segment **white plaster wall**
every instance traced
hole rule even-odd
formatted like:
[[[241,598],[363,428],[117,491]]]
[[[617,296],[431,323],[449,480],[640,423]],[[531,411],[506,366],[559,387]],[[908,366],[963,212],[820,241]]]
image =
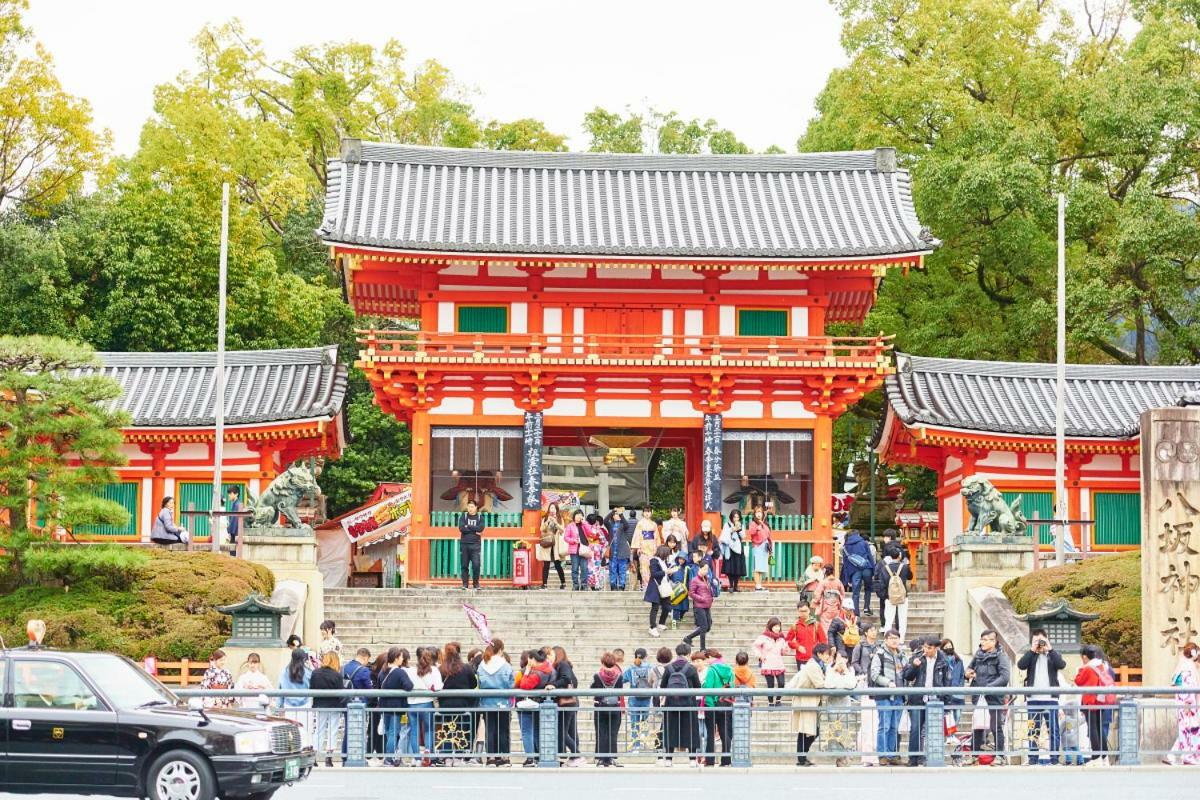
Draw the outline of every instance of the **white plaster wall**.
[[[455,322],[455,308],[453,302],[438,302],[438,331],[444,333],[453,333],[456,327]]]
[[[581,307],[575,307],[573,310],[573,328],[576,334],[580,334],[584,332],[584,309]]]
[[[665,417],[700,418],[704,415],[692,405],[691,401],[685,400],[662,400],[660,404],[660,414]]]
[[[791,308],[791,335],[797,337],[803,337],[808,335],[809,329],[808,308],[803,306],[799,306]]]
[[[960,495],[952,495],[945,500],[943,516],[941,522],[944,533],[945,541],[953,541],[954,537],[964,531],[963,503]]]
[[[1084,472],[1093,471],[1118,471],[1123,469],[1123,460],[1121,456],[1113,454],[1098,454],[1093,457],[1091,461],[1082,467]]]
[[[1026,460],[1026,466],[1030,469],[1046,469],[1053,470],[1055,467],[1055,456],[1051,453],[1028,453]]]
[[[977,466],[984,466],[1014,468],[1018,465],[1018,455],[1013,452],[994,450],[989,452],[985,458],[977,462]]]
[[[479,268],[477,264],[463,262],[459,262],[450,265],[440,270],[440,274],[444,275],[463,276],[475,276],[479,273]]]
[[[736,336],[736,310],[734,306],[723,305],[719,309],[719,335],[724,336]]]
[[[662,313],[662,333],[664,336],[668,336],[672,335],[674,328],[674,313],[673,309],[664,309]]]
[[[952,472],[962,467],[962,463],[961,460],[952,456],[948,456],[946,459],[946,466],[945,468],[946,472]]]
[[[238,459],[253,458],[257,459],[258,453],[250,450],[249,445],[245,442],[226,442],[223,451],[223,460],[228,461],[232,459]]]
[[[522,415],[523,411],[513,402],[511,398],[503,397],[485,398],[482,403],[483,414],[488,416],[503,415]]]
[[[815,417],[813,413],[807,409],[803,403],[796,401],[778,401],[772,403],[772,417],[779,419],[809,419]]]
[[[447,414],[469,414],[473,413],[474,407],[473,399],[468,397],[448,397],[443,399],[438,405],[430,410],[430,415]]]
[[[586,266],[568,265],[559,265],[545,275],[556,279],[563,278],[584,278],[588,275]]]
[[[703,323],[704,313],[702,309],[688,309],[684,311],[684,331],[686,335],[693,336],[698,336],[703,334]]]
[[[206,444],[198,443],[185,443],[180,445],[179,449],[175,453],[168,456],[167,461],[168,465],[172,460],[179,459],[209,459],[209,449]]]
[[[543,331],[546,333],[562,333],[562,309],[555,307],[547,307],[543,309]]]
[[[750,401],[742,400],[740,401],[734,401],[729,409],[724,416],[730,418],[738,418],[761,419],[763,416],[763,403],[760,401]]]
[[[512,303],[510,306],[510,332],[523,334],[528,332],[528,328],[527,318],[528,316],[528,308],[527,303]]]
[[[651,400],[621,399],[598,399],[595,403],[596,415],[606,417],[620,417],[632,419],[644,419],[652,414]]]
[[[564,398],[559,398],[544,412],[544,416],[548,417],[553,416],[585,416],[587,410],[586,405],[586,401],[582,399]]]

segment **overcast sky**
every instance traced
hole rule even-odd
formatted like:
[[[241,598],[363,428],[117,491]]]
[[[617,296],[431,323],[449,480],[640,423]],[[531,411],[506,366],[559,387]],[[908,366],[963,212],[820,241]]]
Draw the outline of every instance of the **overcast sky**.
[[[714,118],[758,151],[774,143],[792,151],[831,68],[845,62],[838,42],[840,23],[828,0],[606,0],[584,4],[573,0],[485,2],[478,0],[354,0],[347,2],[296,0],[205,0],[198,2],[156,0],[32,0],[27,22],[53,55],[58,76],[67,90],[91,101],[98,124],[112,131],[117,152],[127,154],[136,149],[140,128],[152,111],[152,89],[193,66],[191,40],[203,25],[240,17],[249,33],[263,42],[272,56],[282,56],[300,44],[354,39],[379,44],[392,37],[403,43],[416,61],[436,57],[472,94],[469,98],[484,118],[538,117],[553,130],[569,134],[572,149],[587,148],[580,126],[583,114],[598,104],[612,110],[650,105],[691,117]]]

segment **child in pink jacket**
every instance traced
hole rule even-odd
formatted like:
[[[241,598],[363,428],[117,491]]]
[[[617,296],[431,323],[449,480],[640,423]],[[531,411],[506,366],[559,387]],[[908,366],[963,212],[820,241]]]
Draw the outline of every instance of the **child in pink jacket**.
[[[753,653],[759,659],[759,666],[767,688],[783,688],[785,671],[784,653],[789,652],[779,618],[773,617],[768,620],[764,632],[757,637],[752,646]],[[776,696],[768,696],[768,704],[772,706],[781,705],[780,698]]]

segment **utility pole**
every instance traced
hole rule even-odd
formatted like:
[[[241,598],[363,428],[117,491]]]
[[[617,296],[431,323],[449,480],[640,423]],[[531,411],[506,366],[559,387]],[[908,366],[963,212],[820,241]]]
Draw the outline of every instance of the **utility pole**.
[[[1065,217],[1066,198],[1064,193],[1059,193],[1057,215],[1057,291],[1056,379],[1055,448],[1055,495],[1056,501],[1055,518],[1057,522],[1055,529],[1055,566],[1062,566],[1065,562],[1067,523],[1068,517],[1065,478],[1065,467],[1066,319]]]
[[[225,411],[225,345],[229,208],[229,185],[226,181],[222,187],[222,207],[219,267],[217,351],[214,378],[215,437],[214,448],[213,489],[209,518],[211,552],[220,552],[223,515],[219,514],[224,502],[222,477]]]

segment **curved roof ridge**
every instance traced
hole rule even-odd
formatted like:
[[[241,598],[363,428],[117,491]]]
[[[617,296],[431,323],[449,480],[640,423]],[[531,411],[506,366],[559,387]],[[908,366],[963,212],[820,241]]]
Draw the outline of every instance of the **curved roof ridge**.
[[[1053,436],[1055,429],[1055,365],[1042,363],[981,361],[916,356],[896,352],[897,371],[885,380],[885,390],[890,408],[905,425],[924,424],[959,430],[1018,435]],[[1184,392],[1200,390],[1200,366],[1067,365],[1066,435],[1074,437],[1128,438],[1137,434],[1140,414],[1149,408],[1173,405]]]

